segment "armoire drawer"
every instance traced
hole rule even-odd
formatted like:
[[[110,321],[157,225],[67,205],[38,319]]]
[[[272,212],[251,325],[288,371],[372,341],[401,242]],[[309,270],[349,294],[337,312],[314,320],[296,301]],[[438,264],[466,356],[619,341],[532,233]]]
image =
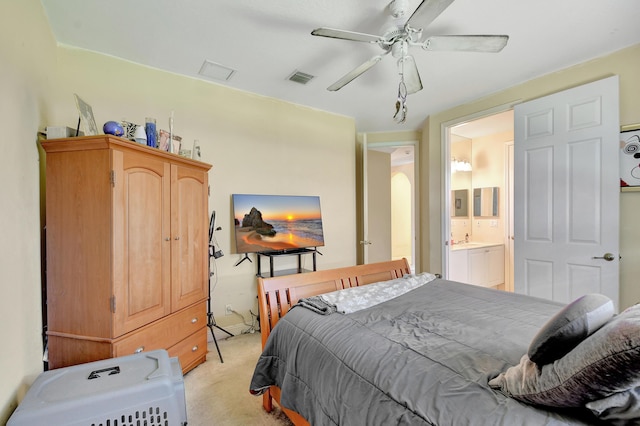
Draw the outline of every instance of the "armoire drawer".
[[[197,332],[181,341],[168,349],[169,357],[178,357],[183,373],[185,373],[201,363],[205,361],[208,350],[207,344],[208,328],[205,327]]]
[[[136,353],[158,349],[168,349],[197,331],[202,329],[206,329],[207,320],[206,309],[206,302],[202,302],[189,307],[161,319],[128,334],[114,343],[114,356],[116,357],[128,355]]]

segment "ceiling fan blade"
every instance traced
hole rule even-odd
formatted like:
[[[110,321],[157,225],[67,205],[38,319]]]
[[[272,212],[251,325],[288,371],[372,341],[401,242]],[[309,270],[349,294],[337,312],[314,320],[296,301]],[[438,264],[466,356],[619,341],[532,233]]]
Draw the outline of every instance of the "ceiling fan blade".
[[[489,52],[496,53],[501,51],[506,45],[509,38],[507,35],[446,35],[444,36],[433,36],[429,37],[423,42],[422,46],[425,50],[434,51],[458,51],[481,52]]]
[[[382,59],[383,55],[376,55],[360,65],[351,71],[334,83],[327,88],[327,90],[332,91],[337,91],[368,70],[378,63]]]
[[[398,60],[398,65],[399,73],[403,74],[405,86],[406,86],[407,94],[412,94],[417,92],[423,89],[421,80],[417,66],[414,59],[412,55],[406,55]]]
[[[407,21],[405,26],[410,26],[414,28],[424,28],[436,19],[454,0],[423,0]]]
[[[381,36],[349,31],[329,28],[317,28],[310,33],[315,36],[320,36],[339,39],[354,41],[367,42],[372,43],[376,43],[384,40]]]

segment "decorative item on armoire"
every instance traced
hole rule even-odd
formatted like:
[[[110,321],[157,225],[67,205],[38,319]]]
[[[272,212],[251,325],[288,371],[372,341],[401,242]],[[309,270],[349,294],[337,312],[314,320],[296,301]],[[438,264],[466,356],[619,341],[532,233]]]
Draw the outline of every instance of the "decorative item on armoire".
[[[181,144],[182,139],[181,137],[174,134],[172,134],[172,137],[171,148],[170,152],[176,154],[180,154]]]
[[[135,132],[138,126],[134,123],[126,121],[127,120],[122,120],[120,123],[124,130],[124,134],[122,137],[131,141],[135,141]],[[146,143],[146,134],[145,136],[145,145]]]
[[[125,133],[124,129],[121,124],[115,121],[107,121],[103,126],[103,132],[106,134],[110,134],[116,136],[122,137]]]
[[[171,142],[173,138],[174,132],[174,111],[172,110],[170,114],[169,123],[169,147],[168,151],[171,151]]]
[[[165,130],[160,129],[158,132],[158,149],[160,150],[169,152],[170,150],[170,133]]]
[[[145,120],[145,128],[146,134],[147,146],[153,147],[157,147],[157,133],[156,122],[155,118],[147,117]]]
[[[135,142],[142,144],[147,144],[147,138],[145,128],[144,126],[137,126],[134,133],[134,138]]]
[[[191,158],[195,160],[201,161],[201,149],[199,141],[196,139],[194,141],[192,153],[191,152],[192,156]]]

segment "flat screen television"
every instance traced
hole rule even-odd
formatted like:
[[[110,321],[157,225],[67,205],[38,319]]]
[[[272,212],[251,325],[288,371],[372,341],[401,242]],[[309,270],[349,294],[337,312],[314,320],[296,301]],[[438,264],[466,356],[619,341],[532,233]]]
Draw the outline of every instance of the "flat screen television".
[[[232,200],[236,248],[238,253],[288,252],[324,246],[323,228],[320,204],[320,198],[316,196],[255,195],[247,194],[232,194]]]

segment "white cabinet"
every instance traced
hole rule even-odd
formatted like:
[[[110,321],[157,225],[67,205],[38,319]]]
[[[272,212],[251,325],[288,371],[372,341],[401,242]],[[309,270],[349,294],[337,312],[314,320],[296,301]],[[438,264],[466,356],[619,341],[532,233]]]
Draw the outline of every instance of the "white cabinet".
[[[468,283],[483,286],[487,286],[489,265],[487,263],[488,252],[489,248],[479,248],[475,249],[466,250],[468,257]]]
[[[476,245],[469,244],[469,248],[465,247],[457,248],[450,251],[449,274],[448,279],[452,280],[487,287],[494,287],[504,283],[504,245],[489,245],[480,247],[470,248]]]
[[[493,287],[504,283],[504,245],[493,246],[473,249],[468,250],[469,278],[469,283],[487,287]]]
[[[464,282],[468,282],[468,257],[467,252],[469,251],[460,249],[458,250],[451,250],[449,258],[449,272],[448,279],[453,281]]]
[[[487,273],[487,286],[494,287],[505,283],[505,261],[504,246],[502,245],[490,247],[487,253],[487,264],[489,265]]]

